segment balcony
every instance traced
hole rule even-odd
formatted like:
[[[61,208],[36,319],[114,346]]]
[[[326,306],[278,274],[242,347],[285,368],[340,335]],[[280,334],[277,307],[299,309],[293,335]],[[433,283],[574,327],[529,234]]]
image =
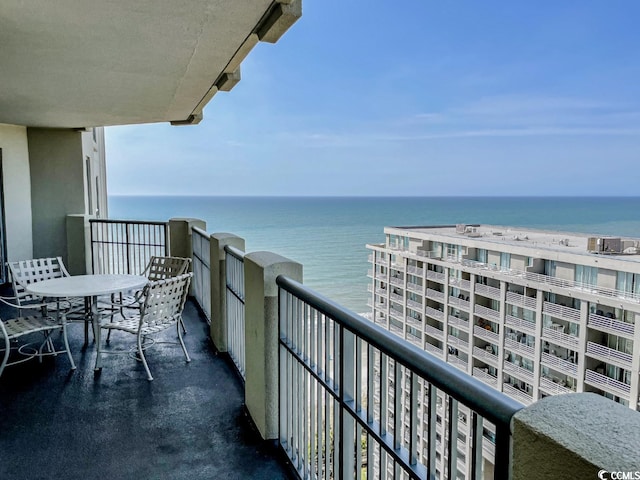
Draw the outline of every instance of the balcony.
[[[428,280],[435,281],[441,283],[445,283],[445,278],[446,278],[444,273],[436,272],[431,270],[427,270],[427,274],[426,275]]]
[[[477,412],[480,424],[496,424],[495,478],[506,478],[525,463],[511,463],[518,453],[518,431],[509,426],[537,425],[516,402],[484,383],[496,386],[498,379],[477,368],[473,370],[475,379],[461,371],[462,364],[449,365],[345,309],[292,279],[303,275],[301,265],[269,252],[232,253],[238,262],[230,269],[230,249],[220,246],[245,243],[230,234],[211,235],[210,256],[204,255],[207,244],[197,246],[193,229],[194,293],[207,316],[199,315],[191,302],[185,314],[189,333],[185,339],[194,361],[186,366],[181,356],[172,357],[171,347],[158,345],[147,354],[162,356],[153,385],[137,377],[145,375],[130,357],[110,358],[102,374],[92,374],[92,347],[81,351],[82,330],[73,326],[72,349],[78,357],[78,371],[69,376],[66,364],[58,358],[40,365],[35,362],[8,370],[0,380],[0,400],[6,417],[0,442],[3,452],[0,477],[10,479],[15,465],[24,466],[24,452],[38,445],[37,458],[47,459],[34,467],[60,477],[84,478],[107,474],[114,478],[135,477],[244,478],[285,478],[287,465],[302,476],[320,466],[310,451],[321,452],[332,472],[352,472],[354,468],[367,468],[369,476],[374,477],[373,464],[360,465],[360,432],[368,431],[366,450],[384,450],[397,468],[415,478],[428,478],[435,465],[435,450],[428,451],[434,463],[425,465],[416,456],[417,437],[431,434],[412,425],[396,440],[392,433],[413,420],[403,417],[407,401],[429,401],[435,408],[439,395],[444,394],[449,409],[418,407],[437,430],[436,411],[441,415],[439,423],[451,425],[458,409]],[[392,387],[366,388],[374,376],[369,367],[378,361],[380,376],[395,383],[397,398]],[[238,348],[230,357],[246,355],[244,384],[223,350]],[[376,398],[390,410],[370,420],[366,412]],[[468,463],[482,456],[486,440],[469,446]],[[624,423],[608,420],[602,428],[640,427],[625,418]],[[226,289],[227,299],[235,293],[242,306],[227,302],[225,310],[221,305]],[[424,348],[441,359],[444,351],[428,343]],[[551,452],[554,459],[565,454],[559,442]],[[172,248],[185,248],[185,240],[172,237]],[[50,421],[62,421],[62,440]],[[610,411],[619,406],[597,397]],[[357,352],[375,354],[369,363]],[[535,472],[517,476],[524,479],[537,478]],[[86,462],[88,454],[106,461]],[[50,399],[49,408],[31,408],[43,405],[43,399]],[[210,341],[225,349],[214,353]],[[61,440],[70,451],[60,455]],[[170,405],[168,412],[159,408],[160,403]],[[228,290],[242,285],[242,293]],[[552,402],[544,413],[554,412]],[[339,370],[341,382],[332,376]],[[288,462],[277,463],[284,454]],[[322,415],[330,407],[333,415]],[[273,368],[275,358],[281,368]]]
[[[588,356],[595,358],[610,364],[615,365],[628,370],[632,370],[632,361],[633,357],[631,354],[623,352],[589,341],[587,344],[586,352]]]
[[[542,376],[540,379],[540,389],[549,395],[555,395],[573,393],[575,391],[567,387],[560,381],[556,379],[549,378]]]
[[[506,292],[506,302],[512,305],[519,306],[527,308],[531,310],[536,310],[536,302],[537,304],[536,298],[532,297],[525,296],[514,292]]]
[[[510,338],[506,336],[505,341],[505,348],[511,351],[527,357],[532,360],[535,356],[535,348],[526,344]]]
[[[534,335],[536,334],[536,323],[516,317],[507,314],[505,317],[505,324],[509,327],[517,330],[523,333]]]
[[[528,394],[509,383],[503,383],[503,392],[510,396],[512,398],[526,406],[532,404],[534,401],[532,397]]]
[[[553,354],[543,352],[541,355],[541,361],[543,365],[551,368],[559,372],[576,377],[577,375],[577,365],[559,357]]]
[[[489,345],[489,348],[482,348],[474,345],[473,352],[473,356],[492,366],[497,367],[498,365],[498,356],[494,354],[492,349]]]
[[[543,302],[543,314],[550,315],[556,318],[576,323],[580,323],[580,311],[571,307],[560,305],[555,304],[550,302]]]
[[[473,331],[475,337],[481,338],[492,343],[497,345],[499,342],[499,335],[491,330],[486,328],[479,325],[475,325]]]
[[[433,289],[427,288],[426,293],[427,298],[434,300],[436,300],[442,303],[444,302],[445,298],[445,294],[442,292]]]
[[[244,411],[244,386],[227,357],[217,353],[209,338],[209,327],[193,302],[188,301],[183,317],[188,333],[184,338],[192,360],[188,365],[173,346],[155,345],[147,354],[156,378],[152,383],[147,382],[143,366],[126,355],[108,355],[100,375],[93,376],[94,346],[83,349],[83,328],[78,324],[69,325],[70,344],[78,367],[71,375],[63,358],[47,358],[43,363],[29,362],[5,370],[0,380],[3,434],[0,438],[1,459],[0,477],[7,479],[30,476],[25,472],[37,472],[39,478],[190,478],[194,479],[235,478],[286,479],[288,474],[275,449],[262,440]],[[166,334],[172,342],[176,332]]]
[[[587,369],[585,373],[585,382],[593,386],[617,396],[628,399],[630,392],[630,385],[619,381],[602,374],[589,369]]]
[[[635,324],[623,322],[619,320],[592,313],[588,317],[588,326],[595,329],[630,339],[634,339],[635,329]]]
[[[459,297],[449,296],[449,305],[451,306],[455,306],[464,310],[469,311],[470,307],[470,302],[460,298]]]
[[[573,335],[563,333],[563,329],[561,325],[553,325],[550,327],[544,327],[542,333],[543,339],[564,347],[574,350],[578,347],[579,343],[579,338]]]
[[[534,383],[533,382],[533,372],[509,361],[505,361],[503,369],[506,373],[530,384]]]
[[[501,300],[501,293],[499,288],[494,287],[478,283],[475,283],[475,292],[483,296],[496,300]]]
[[[450,314],[448,318],[448,325],[459,329],[463,329],[464,331],[468,331],[469,323],[468,321]]]
[[[477,315],[489,320],[496,322],[500,322],[500,312],[496,310],[486,307],[482,305],[477,305],[477,303],[474,307],[474,313]]]

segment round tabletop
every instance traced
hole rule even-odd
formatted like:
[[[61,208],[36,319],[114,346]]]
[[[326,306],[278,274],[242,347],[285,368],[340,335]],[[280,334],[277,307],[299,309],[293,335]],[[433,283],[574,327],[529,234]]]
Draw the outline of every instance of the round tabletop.
[[[47,297],[86,297],[110,294],[120,292],[143,288],[148,282],[146,276],[118,274],[106,274],[104,275],[77,275],[73,276],[56,278],[30,284],[26,289],[30,293],[38,296]]]

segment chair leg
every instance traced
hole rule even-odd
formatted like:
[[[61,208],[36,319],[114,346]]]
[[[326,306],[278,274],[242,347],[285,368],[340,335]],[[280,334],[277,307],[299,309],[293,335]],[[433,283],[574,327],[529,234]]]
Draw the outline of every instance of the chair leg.
[[[66,326],[66,319],[64,319],[62,324],[63,338],[65,346],[66,351],[71,365],[71,369],[74,370],[76,369],[76,366],[72,357],[68,340]]]
[[[180,326],[182,323],[182,319],[180,316],[180,321],[176,323],[178,338],[186,358],[187,362],[190,362],[191,360],[186,349],[182,336],[182,334]]]
[[[182,328],[183,334],[187,334],[187,331],[183,320],[181,316],[179,320],[180,325]]]
[[[100,341],[96,341],[96,348],[97,346],[96,354],[96,358],[94,370],[99,370],[102,368],[101,357],[102,350],[101,343]],[[96,335],[94,333],[94,340]]]
[[[138,346],[138,352],[145,368],[149,382],[150,381],[154,380],[153,379],[145,357],[144,352],[142,345],[142,335],[138,334],[137,340]]]
[[[10,352],[10,342],[8,336],[5,335],[5,351],[3,359],[1,363],[0,364],[0,378],[6,365],[7,364]]]

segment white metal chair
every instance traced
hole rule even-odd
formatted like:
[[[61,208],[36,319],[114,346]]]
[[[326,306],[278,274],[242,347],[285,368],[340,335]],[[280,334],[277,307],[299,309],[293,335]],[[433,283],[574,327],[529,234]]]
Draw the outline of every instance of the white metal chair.
[[[142,274],[148,278],[150,282],[167,279],[179,276],[187,273],[192,260],[190,258],[166,256],[152,256]],[[118,309],[128,308],[139,309],[143,300],[143,291],[139,291],[131,295],[120,295],[118,299],[112,298],[111,308],[120,308]],[[186,333],[186,329],[181,319],[180,323],[184,333]]]
[[[66,328],[66,315],[63,313],[54,317],[38,312],[36,315],[22,316],[7,320],[0,320],[0,334],[4,340],[4,354],[0,366],[0,377],[6,366],[18,364],[31,359],[37,355],[41,361],[43,355],[55,355],[59,353],[66,352],[70,362],[72,371],[76,368],[69,346]],[[9,362],[10,354],[12,349],[12,342],[17,342],[20,337],[36,333],[41,332],[44,336],[38,348],[31,346],[33,342],[13,347],[22,356],[18,359]],[[56,349],[50,335],[57,330],[61,331],[65,349]],[[32,306],[22,306],[8,302],[4,298],[0,298],[1,301],[15,308],[19,311],[32,309]],[[3,350],[0,347],[0,355]]]
[[[163,331],[175,324],[179,342],[185,355],[187,362],[191,362],[182,337],[181,327],[182,315],[192,274],[188,273],[175,277],[150,282],[144,289],[142,295],[142,303],[136,313],[125,315],[121,312],[103,317],[104,321],[99,328],[110,331],[117,330],[136,335],[137,341],[137,353],[145,368],[149,382],[153,379],[144,354],[144,350],[155,342],[149,337]],[[98,343],[95,369],[100,369],[102,360],[102,346]]]
[[[43,308],[45,314],[49,311],[55,311],[62,310],[67,311],[81,307],[84,308],[84,299],[80,298],[68,299],[60,301],[48,302],[41,298],[30,294],[26,289],[30,284],[54,278],[68,277],[69,274],[65,267],[61,257],[52,257],[50,258],[44,258],[7,262],[10,271],[15,300],[18,306],[22,306],[33,307],[37,306]]]

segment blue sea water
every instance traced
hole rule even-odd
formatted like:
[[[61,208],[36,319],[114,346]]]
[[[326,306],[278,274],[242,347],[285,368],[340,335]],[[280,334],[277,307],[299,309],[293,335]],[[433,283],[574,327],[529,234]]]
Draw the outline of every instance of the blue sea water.
[[[356,312],[366,312],[368,255],[365,244],[384,242],[384,226],[397,226],[472,223],[518,226],[609,235],[640,237],[640,197],[337,197],[229,197],[109,196],[109,217],[117,219],[163,220],[175,217],[193,217],[207,221],[207,232],[230,232],[245,238],[247,251],[269,250],[304,264],[304,283]]]

